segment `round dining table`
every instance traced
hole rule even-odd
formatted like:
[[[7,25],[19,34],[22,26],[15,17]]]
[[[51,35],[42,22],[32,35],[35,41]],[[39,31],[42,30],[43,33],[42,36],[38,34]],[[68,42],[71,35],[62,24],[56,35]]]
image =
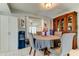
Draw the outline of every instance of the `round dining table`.
[[[47,50],[49,53],[48,49],[48,47],[49,49],[51,45],[51,41],[58,40],[62,37],[55,35],[46,35],[48,36],[40,35],[34,35],[34,38],[36,38],[36,45],[37,49],[40,49],[45,48],[44,54],[46,54]]]

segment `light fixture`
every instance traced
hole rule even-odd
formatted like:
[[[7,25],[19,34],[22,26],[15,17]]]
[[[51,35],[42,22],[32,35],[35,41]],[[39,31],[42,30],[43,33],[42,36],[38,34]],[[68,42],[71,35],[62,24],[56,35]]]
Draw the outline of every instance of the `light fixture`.
[[[43,8],[50,9],[54,7],[56,5],[53,3],[42,3]]]

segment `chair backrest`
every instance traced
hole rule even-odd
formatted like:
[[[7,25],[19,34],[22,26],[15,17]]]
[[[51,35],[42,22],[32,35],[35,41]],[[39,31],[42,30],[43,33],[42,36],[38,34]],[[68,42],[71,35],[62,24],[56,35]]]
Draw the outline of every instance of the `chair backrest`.
[[[33,34],[31,33],[29,33],[29,39],[30,45],[33,49],[34,47],[34,43]]]
[[[62,36],[62,32],[59,32],[55,31],[54,35],[61,36]]]
[[[72,48],[72,44],[73,38],[76,33],[64,33],[61,38],[61,55],[66,55]]]

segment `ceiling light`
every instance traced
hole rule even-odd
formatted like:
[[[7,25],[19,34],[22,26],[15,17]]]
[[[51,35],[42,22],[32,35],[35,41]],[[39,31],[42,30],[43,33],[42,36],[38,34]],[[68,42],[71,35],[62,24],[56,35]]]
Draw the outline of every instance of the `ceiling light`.
[[[42,3],[43,8],[50,9],[54,7],[56,5],[53,3]]]

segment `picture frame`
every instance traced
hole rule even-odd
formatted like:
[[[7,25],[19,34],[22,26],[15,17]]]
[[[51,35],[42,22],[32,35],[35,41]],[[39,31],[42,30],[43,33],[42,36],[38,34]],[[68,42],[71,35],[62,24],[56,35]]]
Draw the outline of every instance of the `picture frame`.
[[[24,18],[21,18],[20,21],[20,28],[25,28],[25,25],[26,23]]]

